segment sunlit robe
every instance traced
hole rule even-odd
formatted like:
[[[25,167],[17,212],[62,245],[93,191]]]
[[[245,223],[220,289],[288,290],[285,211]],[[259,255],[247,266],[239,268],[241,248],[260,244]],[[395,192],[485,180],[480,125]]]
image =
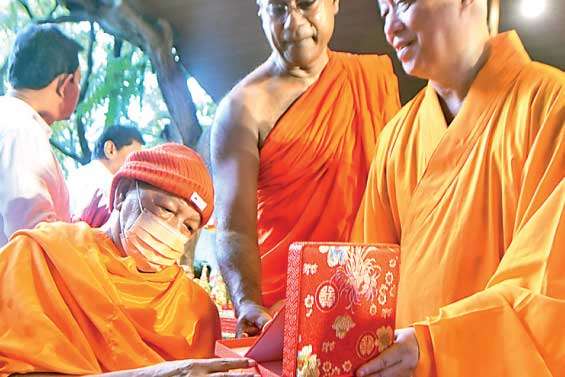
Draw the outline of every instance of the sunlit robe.
[[[12,373],[53,372],[68,374],[87,374],[136,368],[176,359],[213,357],[215,340],[220,336],[218,312],[206,293],[186,276],[178,266],[173,266],[156,273],[139,273],[131,257],[122,257],[110,238],[99,230],[90,228],[86,224],[42,223],[34,230],[19,231],[0,252],[0,376]]]
[[[260,152],[260,171],[258,181],[258,236],[261,259],[263,304],[270,306],[285,297],[288,248],[293,241],[346,241],[350,236],[351,230],[363,193],[378,134],[386,123],[399,109],[398,85],[389,57],[369,55],[362,56],[343,53],[331,52],[329,61],[317,82],[310,87],[287,111],[279,120],[268,136]]]
[[[565,374],[565,224],[563,216],[565,201],[565,75],[562,71],[530,60],[515,32],[509,32],[491,39],[489,59],[474,81],[460,111],[451,124],[447,125],[436,93],[430,84],[401,110],[381,134],[353,238],[358,241],[399,243],[401,247],[401,277],[398,294],[397,325],[403,327],[414,324],[420,348],[420,360],[416,376],[556,376]]]

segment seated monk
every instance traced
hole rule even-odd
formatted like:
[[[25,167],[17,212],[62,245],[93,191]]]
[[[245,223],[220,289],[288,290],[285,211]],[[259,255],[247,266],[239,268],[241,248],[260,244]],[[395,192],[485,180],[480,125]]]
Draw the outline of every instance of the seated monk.
[[[110,195],[113,211],[108,222],[100,229],[91,228],[85,223],[42,223],[32,230],[19,230],[0,252],[0,375],[46,373],[77,375],[111,372],[113,376],[170,376],[175,375],[200,376],[249,366],[250,361],[243,359],[190,360],[213,357],[215,340],[220,337],[219,317],[215,306],[207,294],[185,274],[178,264],[184,245],[209,218],[213,209],[213,191],[211,179],[201,158],[189,148],[174,143],[160,146],[131,154],[112,180]]]
[[[347,241],[361,201],[378,133],[400,107],[397,81],[388,56],[360,55],[330,51],[328,45],[334,31],[334,20],[340,5],[340,0],[258,0],[259,15],[272,52],[269,58],[240,82],[221,102],[212,131],[211,150],[217,201],[215,216],[217,221],[217,256],[224,279],[228,285],[238,317],[238,334],[256,334],[269,318],[265,309],[285,298],[288,250],[293,241]]]
[[[480,377],[529,376],[544,377],[565,375],[565,243],[565,72],[531,60],[516,33],[512,31],[490,37],[487,25],[487,0],[429,0],[407,1],[379,0],[387,37],[407,73],[430,80],[428,85],[392,119],[380,136],[364,199],[354,233],[357,241],[399,243],[401,248],[401,266],[397,306],[397,331],[395,345],[357,371],[357,376],[437,376]]]

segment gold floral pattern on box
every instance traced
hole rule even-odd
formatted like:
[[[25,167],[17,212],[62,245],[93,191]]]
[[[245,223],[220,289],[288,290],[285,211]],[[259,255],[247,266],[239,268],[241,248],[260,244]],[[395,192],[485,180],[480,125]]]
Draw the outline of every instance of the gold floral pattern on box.
[[[294,245],[294,262],[289,258],[288,280],[291,291],[287,291],[285,334],[294,334],[285,337],[285,347],[283,367],[286,374],[307,377],[353,376],[357,368],[389,347],[394,339],[395,310],[399,268],[399,251],[396,245],[307,244]]]

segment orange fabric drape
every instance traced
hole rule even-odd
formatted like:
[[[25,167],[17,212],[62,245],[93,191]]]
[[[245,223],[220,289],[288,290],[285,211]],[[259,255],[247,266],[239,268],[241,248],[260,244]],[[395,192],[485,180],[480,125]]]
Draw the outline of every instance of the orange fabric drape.
[[[355,241],[401,243],[401,267],[397,306],[397,326],[415,325],[420,349],[420,363],[415,376],[559,376],[565,372],[565,328],[560,324],[565,315],[565,224],[563,216],[565,205],[565,76],[562,71],[531,61],[514,31],[493,38],[490,43],[490,56],[473,83],[460,111],[451,124],[447,125],[436,93],[431,84],[400,111],[381,135],[369,177],[368,186],[353,233]]]
[[[349,238],[351,228],[361,200],[377,136],[386,123],[399,109],[398,85],[389,57],[363,56],[331,52],[329,62],[318,81],[303,94],[281,118],[269,135],[260,153],[260,171],[258,183],[258,232],[262,271],[262,290],[264,304],[269,306],[285,297],[288,246],[295,241],[344,241]]]
[[[34,230],[18,232],[0,252],[0,376],[12,373],[53,372],[68,374],[84,374],[138,368],[166,360],[213,357],[215,340],[220,336],[218,312],[207,294],[187,277],[177,265],[156,273],[139,273],[132,259],[121,257],[113,243],[105,234],[84,224],[42,223]]]

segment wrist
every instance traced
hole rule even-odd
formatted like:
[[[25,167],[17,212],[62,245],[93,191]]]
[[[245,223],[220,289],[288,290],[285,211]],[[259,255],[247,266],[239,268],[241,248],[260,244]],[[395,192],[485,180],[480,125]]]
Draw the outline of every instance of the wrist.
[[[237,316],[242,311],[247,308],[254,307],[262,307],[262,303],[261,300],[255,297],[246,296],[242,296],[237,302],[237,305],[234,301],[234,307],[236,315]]]

